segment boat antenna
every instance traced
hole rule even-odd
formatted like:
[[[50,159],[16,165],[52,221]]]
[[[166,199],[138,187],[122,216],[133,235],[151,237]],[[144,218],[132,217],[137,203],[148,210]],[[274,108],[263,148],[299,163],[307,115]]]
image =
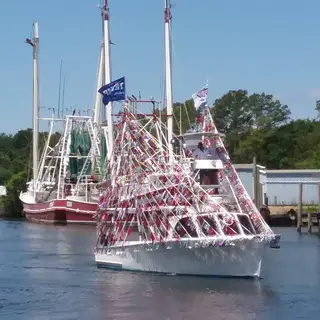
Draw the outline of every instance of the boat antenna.
[[[64,115],[64,108],[65,94],[65,79],[66,79],[64,75],[63,81],[63,85],[62,98],[62,118]]]
[[[58,98],[58,119],[60,116],[60,110],[61,94],[61,83],[62,73],[62,69],[63,59],[61,58],[60,64],[60,68],[59,83]]]

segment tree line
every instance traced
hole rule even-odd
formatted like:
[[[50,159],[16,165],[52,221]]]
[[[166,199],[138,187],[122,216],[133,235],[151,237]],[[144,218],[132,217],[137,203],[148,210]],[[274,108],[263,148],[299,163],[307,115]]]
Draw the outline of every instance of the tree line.
[[[259,164],[265,166],[269,169],[316,169],[320,168],[320,122],[316,117],[313,119],[292,119],[290,110],[288,106],[283,104],[272,96],[264,93],[260,94],[253,93],[250,96],[246,90],[231,90],[215,101],[211,109],[213,119],[219,131],[226,134],[226,145],[233,163],[251,163],[254,156],[256,157]],[[181,103],[175,103],[173,108],[174,118],[174,132],[179,135],[180,127],[180,111],[182,120],[181,122],[182,132],[185,132],[191,123],[195,122],[195,118],[197,114],[191,99]],[[315,113],[320,111],[316,108]]]
[[[218,130],[226,134],[226,144],[233,163],[251,163],[255,155],[258,163],[265,166],[269,169],[320,169],[320,121],[316,119],[301,119],[293,120],[288,106],[283,104],[272,96],[264,93],[249,95],[246,90],[231,90],[215,101],[211,109],[212,115]],[[7,189],[7,196],[2,198],[2,204],[8,212],[21,212],[21,206],[18,199],[20,191],[25,189],[26,183],[32,176],[32,129],[20,130],[20,131],[13,135],[2,133],[0,137],[0,185],[5,185]],[[179,135],[181,123],[181,132],[184,133],[195,121],[197,114],[192,99],[180,103],[175,103],[173,107],[173,114],[174,132]],[[48,133],[43,131],[39,137],[39,146],[41,151]],[[56,143],[60,135],[56,133]]]
[[[20,192],[26,190],[26,182],[32,179],[32,129],[28,128],[28,129],[18,131],[15,135],[0,133],[0,185],[4,185],[8,194],[0,199],[0,205],[5,211],[11,215],[21,216],[22,208],[19,198]],[[39,147],[40,155],[45,145],[45,142],[48,136],[48,132],[40,132],[38,140],[39,140]],[[50,144],[52,146],[58,142],[60,135],[59,133],[55,133],[52,138]]]

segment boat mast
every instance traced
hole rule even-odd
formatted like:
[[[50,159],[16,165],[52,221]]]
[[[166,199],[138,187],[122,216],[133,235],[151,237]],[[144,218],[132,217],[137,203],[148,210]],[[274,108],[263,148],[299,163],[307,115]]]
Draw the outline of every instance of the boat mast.
[[[97,82],[97,89],[95,102],[94,113],[94,123],[97,124],[99,123],[100,115],[101,98],[101,94],[97,91],[103,86],[103,80],[104,56],[104,52],[103,43],[101,43],[101,50],[100,55],[99,66]],[[105,117],[104,115],[103,118]]]
[[[34,199],[36,199],[37,180],[38,166],[38,141],[39,119],[39,98],[38,87],[39,89],[38,82],[38,56],[39,42],[38,25],[37,20],[33,25],[33,37],[32,42],[29,38],[25,41],[33,47],[33,191]]]
[[[169,0],[164,0],[165,9],[164,13],[165,17],[165,68],[166,90],[166,103],[167,117],[168,137],[169,157],[171,158],[173,154],[172,137],[173,139],[173,130],[172,107],[173,102],[172,91],[172,81],[171,58],[170,34],[170,25],[171,13]]]
[[[100,54],[99,66],[97,82],[97,87],[95,103],[94,112],[94,121],[97,125],[98,123],[106,120],[106,117],[105,108],[102,109],[102,115],[100,114],[101,112],[100,108],[102,103],[101,100],[101,95],[98,91],[104,84],[104,74],[105,72],[104,67],[105,63],[104,58],[105,60],[104,49],[104,15],[105,17],[104,10],[105,12],[104,7],[100,7],[101,11],[101,20],[102,36]]]
[[[108,0],[105,0],[104,7],[104,53],[105,71],[104,75],[105,79],[105,83],[107,84],[111,82],[111,73],[110,50],[110,41],[109,18],[109,13]],[[112,117],[113,107],[112,103],[108,103],[105,107],[105,112],[107,120],[108,142],[108,159],[111,156],[113,147],[113,124]]]

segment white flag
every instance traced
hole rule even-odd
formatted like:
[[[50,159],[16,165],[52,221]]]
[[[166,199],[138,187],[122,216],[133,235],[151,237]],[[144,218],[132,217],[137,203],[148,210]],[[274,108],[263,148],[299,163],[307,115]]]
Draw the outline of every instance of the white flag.
[[[207,101],[208,86],[207,85],[204,87],[196,93],[192,95],[192,97],[194,101],[194,105],[196,110],[200,108],[199,107],[206,105]]]

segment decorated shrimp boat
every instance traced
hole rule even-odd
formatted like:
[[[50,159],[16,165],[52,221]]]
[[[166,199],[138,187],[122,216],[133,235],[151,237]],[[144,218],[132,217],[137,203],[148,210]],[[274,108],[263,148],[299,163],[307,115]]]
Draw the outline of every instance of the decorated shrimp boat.
[[[125,110],[118,125],[113,154],[108,169],[111,180],[102,197],[98,214],[98,238],[95,256],[98,266],[130,270],[182,274],[228,276],[259,277],[264,250],[267,246],[278,247],[279,236],[274,234],[262,217],[245,190],[229,158],[220,136],[215,127],[205,127],[206,132],[200,132],[205,137],[203,141],[216,151],[216,159],[199,159],[194,160],[183,155],[192,152],[191,133],[185,136],[185,148],[182,154],[171,156],[168,145],[147,131],[130,111]],[[209,107],[204,107],[204,114],[205,121],[210,118]],[[159,120],[155,117],[154,122],[160,131]],[[133,227],[138,224],[138,232],[133,232]],[[112,226],[107,220],[112,214]],[[202,170],[205,178],[199,179]],[[194,132],[194,136],[199,136],[198,132]]]
[[[97,266],[125,270],[174,274],[243,277],[259,277],[265,249],[269,247],[279,248],[280,236],[275,234],[266,223],[249,196],[232,164],[223,142],[223,137],[214,125],[207,102],[207,87],[193,95],[195,106],[198,111],[197,123],[183,135],[173,136],[172,116],[171,63],[169,57],[169,34],[170,7],[165,0],[166,64],[167,125],[156,113],[149,119],[142,119],[125,103],[118,123],[115,124],[115,135],[106,173],[108,180],[102,193],[97,214],[97,241],[95,251],[95,259]],[[201,151],[195,150],[201,141]]]

